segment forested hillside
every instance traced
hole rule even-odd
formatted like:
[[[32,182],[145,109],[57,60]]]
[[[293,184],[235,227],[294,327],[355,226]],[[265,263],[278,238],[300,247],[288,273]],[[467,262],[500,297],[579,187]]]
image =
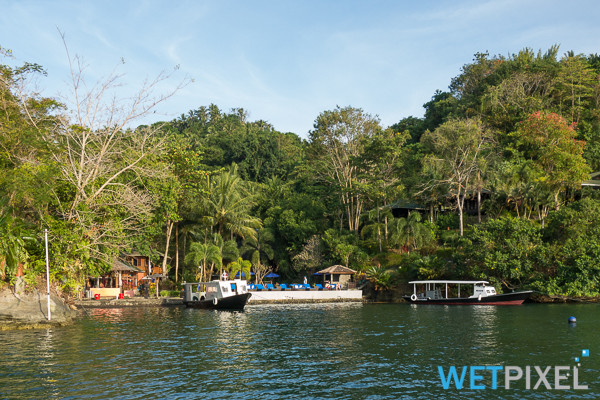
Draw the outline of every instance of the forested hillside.
[[[32,79],[43,84],[43,66],[28,64],[16,67],[0,64],[0,282],[13,283],[19,263],[31,284],[45,271],[43,232],[48,229],[51,240],[51,276],[67,293],[81,290],[85,277],[108,271],[117,255],[134,251],[151,255],[153,263],[162,263],[174,283],[205,278],[223,268],[232,272],[251,269],[259,281],[270,270],[292,280],[336,263],[361,271],[378,288],[386,289],[415,278],[480,278],[490,280],[502,291],[524,286],[550,294],[595,296],[600,294],[600,227],[595,220],[600,213],[600,188],[581,187],[600,166],[600,56],[563,53],[556,46],[543,53],[525,49],[508,57],[479,53],[450,81],[447,91],[436,91],[424,106],[424,117],[408,117],[389,127],[382,126],[375,110],[362,110],[359,105],[337,107],[317,114],[311,132],[280,132],[266,121],[249,121],[246,109],[221,110],[213,104],[186,111],[178,118],[149,125],[130,125],[173,93],[157,97],[146,96],[162,76],[124,103],[106,102],[103,95],[112,82],[91,87],[74,85],[72,105],[39,96],[33,89]]]

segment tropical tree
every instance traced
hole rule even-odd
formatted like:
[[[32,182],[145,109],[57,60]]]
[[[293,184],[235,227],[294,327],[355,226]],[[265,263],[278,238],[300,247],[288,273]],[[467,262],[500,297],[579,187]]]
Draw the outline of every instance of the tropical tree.
[[[237,165],[233,163],[228,171],[224,171],[214,177],[209,184],[209,192],[205,200],[204,209],[204,220],[221,236],[229,235],[230,239],[236,236],[243,238],[252,237],[256,237],[256,230],[262,226],[261,220],[251,215],[251,208],[254,204],[255,198],[247,188],[244,182],[237,173]]]
[[[408,252],[412,249],[415,250],[421,247],[425,244],[433,240],[433,235],[431,229],[421,222],[421,215],[417,212],[411,212],[407,218],[396,218],[391,221],[390,228],[391,232],[390,237],[390,242],[400,246]]]
[[[389,208],[376,207],[378,208],[371,210],[367,213],[368,223],[364,225],[361,231],[361,236],[370,235],[376,239],[378,243],[379,251],[383,252],[383,247],[382,243],[388,239],[388,221],[392,218],[392,214]]]
[[[428,152],[423,161],[425,171],[432,171],[434,178],[425,184],[424,192],[438,186],[446,187],[453,198],[459,215],[459,223],[461,237],[464,231],[463,212],[465,198],[476,190],[476,178],[482,167],[486,150],[490,148],[491,142],[491,135],[479,120],[468,119],[466,120],[450,120],[432,132],[426,132],[422,137],[421,142]]]
[[[362,139],[371,137],[381,130],[378,118],[366,113],[361,109],[349,107],[342,108],[338,106],[335,110],[327,111],[320,114],[315,121],[314,128],[310,133],[311,156],[316,165],[311,169],[318,179],[333,187],[335,192],[340,199],[347,221],[349,231],[358,232],[365,199],[365,195],[360,187],[363,182],[359,175],[357,161],[363,152],[364,143]]]
[[[200,281],[204,281],[206,277],[210,281],[210,275],[207,274],[207,267],[209,263],[216,265],[220,268],[222,264],[222,260],[219,247],[213,244],[196,242],[190,245],[189,251],[184,260],[187,265],[192,266],[198,266],[199,270],[197,277]],[[212,276],[212,267],[211,269],[211,274]]]
[[[553,193],[556,210],[560,208],[560,194],[568,188],[578,188],[582,181],[588,178],[590,171],[583,156],[584,142],[575,139],[577,135],[573,125],[568,124],[566,120],[556,113],[538,112],[533,114],[526,120],[517,125],[517,130],[510,135],[515,139],[518,148],[526,159],[531,160],[538,176],[537,180]]]
[[[257,231],[257,234],[255,238],[250,237],[245,239],[240,252],[248,257],[249,255],[254,269],[256,282],[261,283],[264,276],[267,272],[267,263],[272,260],[274,256],[274,252],[271,244],[274,239],[273,233],[268,229],[264,228]]]
[[[538,277],[549,272],[546,268],[551,265],[547,247],[543,242],[540,225],[528,220],[509,218],[499,218],[501,219],[490,220],[480,225],[474,226],[472,231],[468,234],[460,252],[459,268],[463,269],[465,275],[482,279],[487,279],[495,283],[511,289],[527,284]]]
[[[0,47],[0,184],[2,195],[13,216],[36,223],[47,210],[55,206],[56,180],[58,172],[54,163],[49,160],[50,151],[56,146],[56,142],[47,140],[53,133],[59,130],[59,120],[55,114],[62,112],[63,106],[55,100],[41,97],[33,88],[35,78],[47,74],[40,65],[28,63],[15,67],[3,63],[5,57],[9,60],[14,58],[11,51]]]
[[[388,221],[391,216],[389,206],[391,202],[396,200],[404,194],[404,183],[407,179],[406,168],[405,164],[409,153],[404,145],[410,136],[406,133],[395,132],[389,128],[370,137],[363,138],[364,150],[358,163],[360,167],[360,177],[363,182],[362,187],[364,192],[375,208],[368,212],[368,219],[377,223],[383,222],[383,235],[377,234],[380,251],[382,251],[382,239],[387,241]],[[374,226],[369,230],[380,230]]]
[[[367,280],[368,280],[374,285],[375,291],[384,290],[388,290],[391,286],[391,271],[383,269],[379,266],[371,266],[365,270]]]
[[[222,273],[222,268],[239,257],[239,251],[237,243],[235,240],[229,240],[225,241],[220,235],[216,233],[212,235],[212,243],[219,248],[219,255],[221,262],[219,265],[219,277]],[[212,276],[215,264],[211,264],[210,272],[208,273]]]
[[[27,262],[29,255],[26,249],[25,240],[29,237],[25,236],[20,223],[8,214],[4,214],[0,216],[0,280],[5,280],[14,277],[18,266]]]
[[[312,235],[302,247],[302,250],[292,258],[292,264],[296,272],[301,272],[314,270],[322,266],[324,257],[323,252],[323,246],[321,238],[317,235]]]
[[[229,276],[233,278],[239,273],[241,279],[244,275],[248,281],[251,274],[252,264],[250,261],[242,259],[240,256],[236,261],[233,262],[228,265]]]
[[[349,267],[350,261],[352,255],[359,252],[359,247],[351,243],[355,240],[355,235],[347,232],[342,234],[334,229],[328,229],[323,236],[323,241],[337,261],[341,261],[345,267]]]
[[[568,115],[570,121],[575,124],[579,123],[582,115],[592,99],[594,92],[594,86],[597,82],[598,74],[593,71],[586,59],[583,55],[575,55],[571,52],[566,54],[560,61],[561,67],[555,80],[555,86],[560,105],[560,109],[564,110],[563,115]]]

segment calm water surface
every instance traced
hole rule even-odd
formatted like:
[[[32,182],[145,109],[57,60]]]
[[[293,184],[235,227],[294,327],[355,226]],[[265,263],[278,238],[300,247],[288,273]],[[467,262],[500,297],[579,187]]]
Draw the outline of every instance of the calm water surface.
[[[203,399],[224,398],[247,399],[294,399],[317,398],[348,399],[497,399],[600,399],[600,319],[597,305],[526,305],[514,307],[496,307],[335,304],[248,306],[244,312],[224,312],[178,308],[145,308],[95,309],[71,326],[44,330],[0,332],[0,399]],[[484,377],[485,390],[443,390],[437,366],[488,365],[543,366],[572,365],[582,349],[590,349],[590,358],[582,358],[579,383],[589,385],[588,391],[534,389],[526,391],[524,383],[516,383],[514,389],[491,389],[491,374]],[[567,320],[572,314],[578,318],[577,326],[569,326]],[[538,378],[532,376],[532,386]]]

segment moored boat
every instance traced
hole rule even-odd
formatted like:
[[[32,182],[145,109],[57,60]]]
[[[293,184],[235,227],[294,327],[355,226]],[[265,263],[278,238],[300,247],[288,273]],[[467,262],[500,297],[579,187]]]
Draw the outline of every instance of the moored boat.
[[[188,283],[184,283],[184,303],[187,307],[194,308],[229,310],[243,310],[251,295],[248,291],[248,286],[246,280],[215,280],[210,282]]]
[[[408,283],[413,285],[413,294],[409,296],[403,296],[404,299],[415,304],[463,305],[520,305],[529,297],[532,291],[523,291],[498,294],[493,286],[489,286],[489,282],[485,281],[468,281],[446,280],[425,280],[423,281],[412,281]],[[467,285],[468,297],[461,297],[461,285]],[[417,292],[417,285],[424,285],[426,289],[422,292]],[[449,297],[449,292],[457,290],[456,297]],[[463,296],[466,290],[463,287]]]

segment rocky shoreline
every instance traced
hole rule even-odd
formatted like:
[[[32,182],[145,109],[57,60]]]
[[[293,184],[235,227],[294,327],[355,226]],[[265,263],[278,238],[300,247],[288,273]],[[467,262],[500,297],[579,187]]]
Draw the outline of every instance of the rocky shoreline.
[[[78,312],[70,306],[64,302],[65,301],[52,293],[50,297],[50,320],[48,320],[48,296],[37,291],[29,293],[18,294],[11,291],[2,291],[0,294],[0,330],[17,329],[33,329],[46,328],[52,326],[61,326],[70,323],[78,316]]]
[[[600,297],[584,297],[586,296],[575,297],[555,295],[548,295],[537,293],[533,293],[530,298],[528,302],[541,303],[596,303],[600,303]]]

